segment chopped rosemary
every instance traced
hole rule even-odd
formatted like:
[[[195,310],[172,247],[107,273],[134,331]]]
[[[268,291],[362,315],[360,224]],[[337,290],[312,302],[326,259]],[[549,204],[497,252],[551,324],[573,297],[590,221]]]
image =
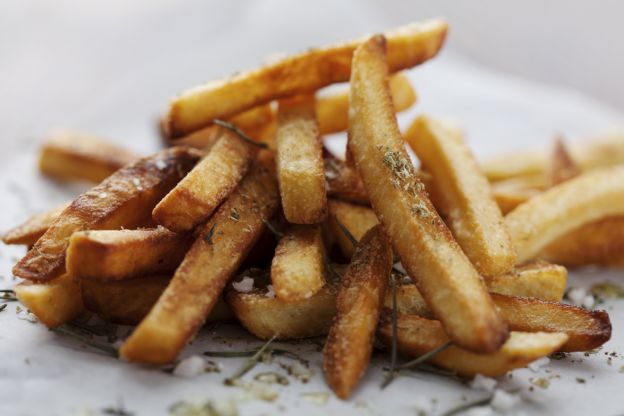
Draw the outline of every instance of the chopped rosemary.
[[[219,119],[213,119],[213,123],[232,131],[238,135],[242,139],[246,142],[260,148],[266,148],[268,147],[266,143],[259,142],[255,140],[250,137],[239,128],[235,125],[226,121]]]
[[[64,335],[72,337],[87,345],[100,351],[108,355],[116,358],[118,355],[117,350],[111,345],[107,343],[101,342],[91,339],[86,336],[82,335],[68,327],[56,327],[58,328],[51,329],[51,331]]]
[[[246,361],[240,369],[231,376],[224,380],[224,384],[229,385],[233,385],[236,381],[242,377],[256,366],[269,346],[276,338],[278,334],[275,334],[272,338],[267,341],[262,347],[257,350],[255,354]]]
[[[462,404],[454,408],[448,410],[440,416],[453,416],[461,413],[472,408],[480,406],[484,406],[490,404],[493,398],[493,395],[488,396],[488,397],[481,399],[468,403]]]
[[[0,312],[5,310],[6,309],[8,305],[6,303],[1,305],[0,306]]]
[[[212,245],[213,243],[212,238],[214,234],[216,226],[216,223],[213,223],[212,227],[210,229],[206,235],[205,235],[204,239],[207,244]]]
[[[428,361],[436,355],[445,350],[452,345],[451,341],[447,341],[447,342],[438,347],[415,359],[398,367],[400,369],[411,369],[420,365]]]
[[[387,374],[381,386],[382,389],[386,388],[396,377],[397,345],[398,327],[397,322],[398,318],[397,305],[397,296],[396,279],[393,274],[391,277],[392,303],[392,313],[391,317],[392,321],[392,333],[391,356],[391,365],[390,370]]]
[[[274,372],[266,372],[260,373],[255,375],[254,380],[264,383],[268,384],[272,384],[289,385],[289,381],[288,378],[281,374]]]
[[[240,214],[236,208],[231,209],[230,218],[236,221],[240,220]]]
[[[136,414],[126,409],[122,400],[120,399],[118,402],[117,406],[109,406],[103,409],[102,410],[101,412],[106,415],[117,416],[133,416]]]
[[[336,217],[335,220],[341,230],[349,240],[354,247],[358,244],[358,241],[343,223]]]
[[[269,221],[265,219],[262,219],[262,221],[272,234],[273,234],[278,238],[282,238],[284,235],[281,231],[277,230],[277,228]]]
[[[16,296],[14,291],[10,289],[2,289],[4,290],[0,290],[0,300],[8,302],[12,301],[16,301],[18,300]]]

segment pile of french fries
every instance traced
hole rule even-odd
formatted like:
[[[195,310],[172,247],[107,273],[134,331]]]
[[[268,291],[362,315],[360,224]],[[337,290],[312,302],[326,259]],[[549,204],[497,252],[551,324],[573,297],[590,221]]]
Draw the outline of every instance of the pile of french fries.
[[[173,363],[206,321],[237,320],[257,338],[286,340],[326,336],[323,366],[327,381],[338,397],[348,399],[367,369],[376,336],[391,349],[411,358],[430,354],[429,363],[463,376],[499,376],[557,351],[587,351],[608,342],[612,328],[607,313],[562,304],[567,275],[564,265],[624,265],[624,150],[622,137],[568,149],[561,140],[550,153],[504,155],[479,166],[458,131],[431,117],[419,116],[404,134],[397,128],[396,113],[411,106],[417,97],[403,71],[433,58],[444,44],[447,22],[435,19],[402,27],[385,33],[298,54],[260,68],[188,90],[174,99],[161,125],[167,148],[143,158],[89,136],[64,131],[45,143],[41,155],[40,171],[55,178],[88,180],[99,184],[73,201],[33,217],[3,235],[4,243],[28,245],[28,253],[14,266],[13,275],[25,279],[14,288],[19,300],[47,326],[54,329],[90,311],[111,322],[137,326],[118,351],[122,359],[136,363],[160,365]],[[323,150],[322,135],[348,130],[346,161]],[[314,96],[325,85],[349,81],[349,91]],[[421,164],[417,170],[405,147],[410,146]]]

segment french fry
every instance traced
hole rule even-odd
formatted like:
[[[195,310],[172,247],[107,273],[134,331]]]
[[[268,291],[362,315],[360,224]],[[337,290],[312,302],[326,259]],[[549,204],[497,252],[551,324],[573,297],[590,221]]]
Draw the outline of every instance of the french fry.
[[[383,37],[375,36],[359,47],[354,54],[351,83],[349,137],[348,146],[367,191],[373,208],[391,239],[394,247],[409,275],[414,279],[436,317],[440,319],[453,342],[467,349],[483,353],[497,350],[506,340],[508,333],[505,323],[498,315],[481,277],[457,244],[431,204],[423,185],[417,177],[403,143],[397,124],[386,82],[387,72]]]
[[[316,224],[322,222],[327,214],[327,204],[322,153],[322,145],[318,131],[318,126],[315,118],[313,97],[305,96],[279,102],[277,131],[276,136],[277,151],[276,164],[283,210],[286,218],[289,222],[299,224]]]
[[[137,325],[149,312],[169,283],[171,276],[149,276],[140,278],[122,281],[81,280],[80,287],[83,300],[86,308],[108,322],[125,325]],[[221,298],[207,319],[208,322],[229,321],[233,316],[229,308]]]
[[[624,167],[612,167],[585,173],[561,184],[535,197],[519,206],[505,217],[506,225],[518,254],[518,262],[522,263],[536,257],[542,249],[562,236],[585,224],[611,216],[624,214]]]
[[[269,101],[299,94],[310,93],[330,84],[347,81],[349,77],[353,52],[365,39],[352,41],[315,49],[285,58],[277,62],[221,80],[214,81],[184,92],[172,101],[167,118],[166,128],[169,137],[175,138],[209,125],[214,118],[228,117]],[[447,29],[447,23],[442,20],[429,20],[424,22],[407,25],[387,32],[389,55],[389,66],[392,72],[413,67],[435,56],[443,44]]]
[[[365,372],[370,360],[376,330],[391,272],[393,256],[390,241],[379,224],[366,233],[356,248],[351,262],[342,280],[337,299],[337,312],[329,332],[323,352],[323,369],[329,385],[339,398],[347,399]]]
[[[573,159],[567,147],[561,138],[558,137],[554,143],[551,158],[551,162],[547,169],[547,175],[549,187],[553,187],[574,177],[579,175],[581,171],[579,167]]]
[[[229,279],[236,271],[251,248],[264,229],[264,222],[272,216],[278,207],[279,196],[273,172],[269,171],[263,162],[258,159],[236,189],[219,208],[203,228],[198,237],[176,272],[169,285],[149,313],[123,345],[120,351],[121,356],[128,361],[153,364],[162,364],[172,362],[188,342],[194,336],[210,313]]]
[[[518,178],[512,178],[492,183],[492,190],[493,196],[502,213],[505,215],[510,212],[518,206],[524,203],[530,199],[540,194],[543,190],[526,184],[528,182],[524,180],[530,177],[520,177]]]
[[[516,152],[498,155],[487,160],[481,165],[488,179],[495,181],[514,177],[530,175],[540,175],[544,177],[551,160],[547,151],[543,150],[533,150],[524,152]],[[624,136],[621,132],[570,144],[570,151],[573,161],[584,171],[616,165],[624,163]]]
[[[568,305],[543,301],[536,299],[506,296],[493,294],[493,299],[500,313],[508,323],[511,329],[516,331],[566,333],[569,339],[560,347],[560,351],[570,352],[575,351],[586,351],[600,347],[610,339],[612,329],[609,316],[605,311],[588,311],[584,309]]]
[[[96,183],[100,182],[124,166],[137,160],[139,156],[122,147],[116,145],[88,134],[68,131],[55,133],[45,140],[41,150],[39,161],[39,169],[43,174],[62,180],[84,180]]]
[[[432,174],[432,184],[437,190],[434,195],[439,196],[436,207],[444,213],[450,228],[455,238],[475,267],[484,276],[495,276],[510,271],[514,266],[516,257],[509,235],[505,229],[502,214],[493,198],[488,180],[481,172],[472,154],[461,138],[452,130],[445,127],[441,122],[421,115],[414,122],[406,133],[405,138],[421,162],[424,169]]]
[[[271,266],[271,280],[277,298],[285,302],[296,302],[311,297],[325,285],[325,256],[320,226],[291,225],[287,230],[277,246]]]
[[[348,129],[348,109],[349,103],[348,94],[348,90],[324,96],[318,96],[316,100],[316,111],[319,127],[320,134],[323,135],[345,131]],[[397,73],[389,78],[389,85],[394,106],[396,112],[404,111],[414,104],[416,100],[416,94],[410,83],[408,77],[403,73]]]
[[[332,156],[328,156],[324,158],[325,170],[325,176],[327,187],[327,195],[337,199],[365,205],[369,205],[369,199],[363,184],[356,170],[344,162]]]
[[[64,324],[80,316],[85,310],[81,296],[79,283],[71,276],[64,274],[53,281],[40,283],[27,281],[17,284],[14,289],[16,295],[21,303],[29,310],[48,328],[55,328]]]
[[[248,143],[231,130],[223,128],[220,137],[204,158],[157,204],[152,213],[153,218],[160,224],[173,231],[181,233],[189,231],[206,220],[220,204],[234,189],[247,172],[256,152],[252,144]]]
[[[542,261],[537,261],[515,267],[511,272],[488,279],[487,285],[490,292],[504,295],[513,296],[529,297],[552,302],[559,302],[563,297],[565,291],[567,280],[567,272],[566,268],[557,264],[552,264]]]
[[[152,229],[126,230],[103,230],[81,231],[73,233],[70,238],[66,256],[66,269],[70,275],[84,279],[111,280],[123,280],[148,275],[173,273],[184,257],[192,242],[191,237],[174,233],[162,227]]]
[[[353,204],[347,202],[330,199],[328,204],[330,215],[328,221],[329,230],[346,258],[351,258],[355,248],[351,241],[342,229],[338,223],[342,224],[358,242],[368,230],[375,226],[378,222],[377,218],[373,210],[367,207]]]
[[[286,303],[275,297],[268,297],[266,291],[256,289],[249,293],[243,293],[232,290],[226,291],[226,301],[241,324],[252,334],[260,339],[267,340],[277,334],[277,339],[283,340],[300,339],[327,335],[333,319],[336,313],[336,299],[338,291],[338,285],[334,282],[329,282],[314,295],[295,303]]]
[[[540,254],[541,258],[571,267],[576,267],[588,265],[611,266],[622,267],[624,259],[624,216],[611,216],[582,226],[568,233],[549,244]]]
[[[52,209],[32,216],[23,223],[9,230],[2,235],[2,240],[5,244],[14,245],[23,245],[32,246],[47,230],[56,219],[69,205],[69,203],[65,203]]]
[[[170,148],[126,166],[107,178],[103,182],[77,198],[61,214],[27,254],[13,267],[13,274],[29,280],[46,281],[58,277],[65,272],[65,256],[70,237],[74,232],[90,229],[115,229],[123,227],[132,228],[143,225],[150,219],[149,212],[153,207],[192,167],[198,159],[196,153],[184,148]]]
[[[518,332],[511,332],[509,338],[499,350],[488,354],[475,354],[457,346],[453,345],[440,352],[431,358],[430,362],[435,365],[454,372],[462,376],[471,377],[479,374],[491,377],[501,376],[514,369],[524,367],[535,360],[560,350],[561,346],[567,341],[568,337],[565,333],[552,333],[538,332],[534,333]],[[449,340],[440,322],[412,315],[399,314],[397,321],[398,330],[397,343],[400,352],[409,357],[419,357],[443,345]],[[392,323],[386,318],[380,329],[381,339],[389,346],[392,339]]]

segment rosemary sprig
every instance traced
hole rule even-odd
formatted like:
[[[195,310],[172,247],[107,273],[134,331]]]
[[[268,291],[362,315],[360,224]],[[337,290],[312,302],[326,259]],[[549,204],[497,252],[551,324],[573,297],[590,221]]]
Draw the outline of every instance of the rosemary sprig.
[[[6,309],[8,305],[5,303],[1,305],[0,306],[0,312],[5,310]]]
[[[399,366],[392,364],[384,381],[381,386],[382,390],[386,387],[399,376],[402,370],[418,370],[445,376],[454,375],[443,371],[435,371],[433,367],[429,367],[425,366],[425,363],[435,356],[453,344],[449,341],[442,345],[413,360]],[[396,337],[395,329],[393,320],[393,336],[392,343],[394,348]]]
[[[343,233],[351,243],[355,247],[358,243],[358,241],[343,223],[336,217],[335,220],[339,227]]]
[[[401,370],[408,369],[412,369],[421,365],[428,361],[436,355],[445,350],[452,345],[451,341],[447,341],[447,342],[415,359],[398,367]]]
[[[2,289],[4,290],[0,290],[0,300],[7,302],[16,301],[18,300],[16,295],[14,291],[10,289]]]
[[[102,352],[109,356],[117,358],[118,354],[116,349],[107,343],[99,342],[82,335],[65,327],[58,327],[50,330],[54,331],[53,332],[74,338],[85,344]]]
[[[494,395],[490,395],[490,396],[471,402],[460,405],[454,408],[448,410],[440,416],[453,416],[461,413],[474,407],[482,406],[487,405],[492,401]]]
[[[213,120],[213,123],[232,131],[238,135],[242,139],[246,142],[257,147],[262,148],[266,148],[268,147],[266,143],[259,142],[253,139],[245,133],[239,128],[235,125],[229,122],[217,118]]]
[[[397,296],[396,279],[393,274],[391,277],[392,303],[392,313],[391,317],[392,323],[392,333],[391,356],[391,365],[390,369],[381,385],[381,389],[385,389],[396,377],[396,373],[397,349],[398,326],[397,322],[398,318],[397,305]]]
[[[204,239],[207,244],[212,245],[213,243],[212,238],[214,234],[216,226],[216,221],[212,226],[208,232],[205,236]]]
[[[281,239],[284,235],[285,234],[278,230],[277,229],[270,221],[269,221],[265,219],[262,219],[262,221],[269,231],[273,234],[278,238]]]
[[[268,348],[271,343],[276,339],[277,335],[276,334],[270,339],[261,347],[257,350],[253,356],[246,361],[240,369],[231,376],[224,380],[225,385],[233,385],[236,381],[242,377],[256,366],[260,360],[262,356]]]

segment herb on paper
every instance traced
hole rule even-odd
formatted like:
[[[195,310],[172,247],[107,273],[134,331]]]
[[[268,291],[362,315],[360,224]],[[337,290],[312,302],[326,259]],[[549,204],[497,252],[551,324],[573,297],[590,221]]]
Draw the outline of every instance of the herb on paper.
[[[219,119],[213,119],[214,124],[218,125],[236,133],[241,139],[250,144],[260,148],[266,148],[268,147],[266,143],[259,142],[253,139],[245,133],[239,128],[235,125],[226,121]]]
[[[263,354],[265,353],[272,342],[277,338],[277,334],[270,339],[260,348],[258,349],[256,353],[245,362],[242,367],[231,376],[224,380],[224,384],[229,385],[233,385],[248,372],[254,368],[262,358]]]

